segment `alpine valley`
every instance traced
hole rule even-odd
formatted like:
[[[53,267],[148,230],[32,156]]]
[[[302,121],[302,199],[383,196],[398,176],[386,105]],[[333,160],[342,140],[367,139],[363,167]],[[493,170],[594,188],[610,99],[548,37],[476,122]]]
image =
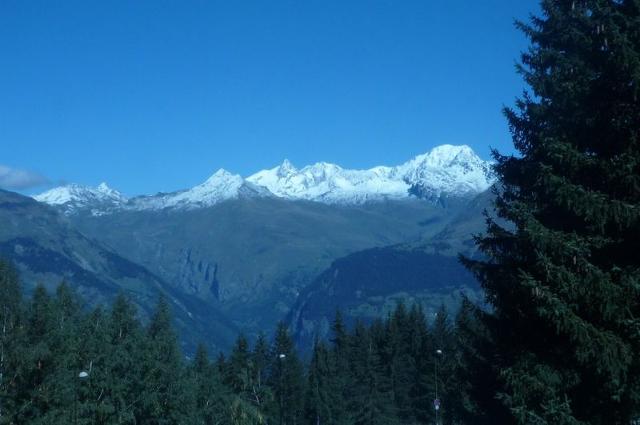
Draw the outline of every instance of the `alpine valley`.
[[[395,167],[380,166],[365,170],[349,170],[330,163],[319,163],[298,169],[288,161],[245,178],[220,169],[200,185],[181,191],[128,198],[104,183],[94,188],[73,184],[52,189],[32,198],[0,190],[0,254],[16,263],[28,289],[41,282],[50,287],[63,279],[94,303],[109,302],[119,290],[129,294],[145,317],[160,291],[172,302],[183,343],[188,350],[201,340],[214,349],[227,350],[238,331],[252,338],[261,332],[270,333],[279,320],[288,320],[303,348],[316,336],[324,336],[338,307],[348,321],[367,320],[387,314],[399,300],[422,303],[429,315],[443,303],[454,308],[463,295],[477,299],[482,295],[472,276],[457,262],[457,254],[475,255],[471,236],[483,230],[482,210],[491,208],[491,164],[479,158],[468,146],[442,145]]]

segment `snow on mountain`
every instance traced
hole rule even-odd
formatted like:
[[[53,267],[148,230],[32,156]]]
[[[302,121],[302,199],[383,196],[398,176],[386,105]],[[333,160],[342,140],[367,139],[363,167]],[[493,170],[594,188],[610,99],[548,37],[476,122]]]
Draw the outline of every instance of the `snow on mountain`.
[[[347,170],[336,165],[322,162],[298,170],[289,161],[285,160],[282,165],[268,170],[261,171],[247,178],[247,181],[266,188],[277,196],[290,199],[300,199],[336,203],[344,202],[351,203],[359,203],[369,200],[385,198],[406,198],[409,187],[405,182],[391,177],[391,169],[387,167],[378,167],[368,170]]]
[[[204,182],[190,189],[167,194],[162,194],[133,198],[127,208],[139,210],[148,209],[179,208],[185,208],[185,209],[211,206],[225,200],[246,196],[265,196],[269,194],[262,188],[257,187],[245,181],[241,176],[232,174],[223,169],[220,169]]]
[[[410,192],[421,197],[430,198],[438,197],[442,195],[457,196],[462,196],[484,192],[494,181],[492,174],[490,163],[479,158],[469,146],[442,145],[432,149],[429,153],[417,156],[411,160],[397,167],[395,173],[411,185]]]
[[[359,203],[373,200],[407,198],[411,194],[432,199],[445,195],[450,196],[463,196],[479,193],[487,189],[492,183],[489,163],[480,159],[469,146],[442,145],[399,166],[393,167],[380,166],[365,170],[349,170],[330,163],[317,163],[298,170],[287,160],[281,165],[272,169],[261,171],[247,178],[248,181],[267,188],[277,196],[289,199],[302,199],[333,203]]]
[[[37,201],[46,203],[50,205],[63,206],[66,212],[72,212],[81,208],[111,205],[112,206],[121,205],[127,202],[127,198],[123,196],[120,192],[111,188],[104,182],[96,187],[91,187],[75,184],[71,184],[54,188],[34,197]]]
[[[127,199],[104,183],[96,188],[72,185],[55,188],[35,197],[35,200],[62,207],[68,214],[84,207],[92,210],[92,214],[101,214],[114,209],[139,210],[173,208],[187,209],[211,206],[228,199],[271,196],[294,200],[306,200],[334,204],[359,204],[364,202],[415,197],[437,200],[443,196],[459,197],[477,194],[487,189],[493,182],[490,163],[481,159],[467,146],[441,145],[396,167],[380,166],[365,170],[350,170],[331,163],[321,162],[298,169],[287,160],[275,168],[260,171],[245,179],[221,169],[201,184],[186,190]]]

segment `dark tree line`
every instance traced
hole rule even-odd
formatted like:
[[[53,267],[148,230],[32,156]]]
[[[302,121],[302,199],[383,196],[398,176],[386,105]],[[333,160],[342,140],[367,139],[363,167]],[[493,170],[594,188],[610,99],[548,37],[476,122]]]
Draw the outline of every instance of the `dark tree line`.
[[[335,317],[331,341],[316,341],[307,363],[301,360],[286,326],[280,323],[271,341],[262,335],[252,344],[241,334],[228,355],[211,359],[202,345],[198,348],[193,359],[186,359],[181,352],[173,328],[168,304],[162,297],[147,325],[141,323],[132,304],[123,296],[118,297],[111,308],[86,311],[81,301],[66,284],[61,284],[55,294],[50,294],[42,287],[37,287],[30,299],[23,300],[17,275],[7,263],[0,262],[0,321],[2,332],[0,342],[0,424],[300,424],[426,424],[435,421],[434,401],[437,381],[441,423],[460,423],[465,401],[458,390],[463,384],[458,381],[465,325],[474,321],[470,304],[466,304],[453,321],[443,307],[429,325],[419,305],[408,308],[401,304],[388,317],[369,324],[358,323],[348,330],[339,313]]]

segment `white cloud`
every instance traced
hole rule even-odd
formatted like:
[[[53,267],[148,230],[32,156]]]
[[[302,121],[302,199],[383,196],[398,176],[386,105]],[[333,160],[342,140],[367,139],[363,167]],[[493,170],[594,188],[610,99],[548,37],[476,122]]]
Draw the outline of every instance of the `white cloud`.
[[[4,165],[0,165],[0,188],[12,190],[22,190],[31,188],[48,183],[48,179],[40,174],[26,170],[12,168]]]

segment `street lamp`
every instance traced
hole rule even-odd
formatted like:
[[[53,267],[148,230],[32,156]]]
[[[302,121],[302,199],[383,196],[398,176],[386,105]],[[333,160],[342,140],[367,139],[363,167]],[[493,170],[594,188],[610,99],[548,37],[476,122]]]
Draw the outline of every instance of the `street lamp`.
[[[278,357],[279,381],[279,400],[280,410],[279,414],[280,420],[280,425],[283,425],[283,393],[282,370],[282,361],[286,358],[286,354],[282,353],[281,353],[276,357]]]
[[[435,417],[435,421],[436,425],[438,425],[438,415],[440,407],[440,401],[438,397],[438,366],[440,357],[443,353],[441,349],[436,349],[436,357],[434,366],[435,370],[435,397],[434,401]]]
[[[74,405],[74,421],[75,425],[79,424],[78,423],[78,398],[79,386],[80,382],[88,378],[89,377],[89,373],[85,371],[81,371],[78,375],[77,379],[75,388],[76,386]]]

